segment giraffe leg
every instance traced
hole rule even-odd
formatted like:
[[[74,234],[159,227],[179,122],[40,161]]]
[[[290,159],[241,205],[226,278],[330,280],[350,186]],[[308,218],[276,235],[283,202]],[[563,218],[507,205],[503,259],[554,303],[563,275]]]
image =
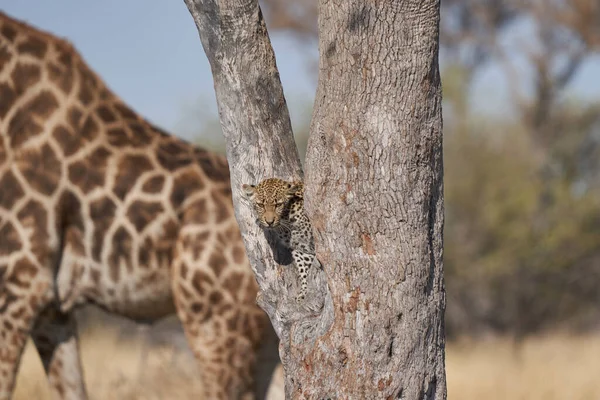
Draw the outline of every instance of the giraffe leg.
[[[16,261],[4,263],[0,262],[0,400],[7,400],[11,398],[22,353],[37,315],[50,301],[52,295],[50,277],[40,273],[37,266],[25,257]],[[0,254],[3,246],[0,243]]]
[[[70,313],[66,314],[61,312],[54,306],[50,306],[43,311],[37,320],[31,335],[39,354],[46,372],[54,398],[62,400],[83,400],[87,398],[80,360],[76,322],[74,316]]]
[[[185,264],[181,261],[176,261],[172,270],[172,281],[173,293],[178,316],[183,325],[187,340],[199,364],[205,398],[218,400],[235,399],[255,399],[255,369],[259,344],[266,324],[266,316],[255,304],[256,290],[254,286],[248,291],[250,284],[256,284],[251,275],[243,271],[239,271],[227,277],[221,275],[222,283],[213,275],[210,268],[204,268],[194,263]],[[235,295],[224,288],[229,284],[236,287]]]
[[[250,339],[239,332],[231,330],[227,320],[223,315],[219,315],[220,310],[202,299],[195,296],[189,299],[177,299],[178,316],[182,322],[187,340],[199,364],[204,394],[204,398],[217,400],[238,399],[250,400],[255,398],[254,369],[256,361],[256,346]],[[233,309],[234,305],[224,305],[228,309]]]

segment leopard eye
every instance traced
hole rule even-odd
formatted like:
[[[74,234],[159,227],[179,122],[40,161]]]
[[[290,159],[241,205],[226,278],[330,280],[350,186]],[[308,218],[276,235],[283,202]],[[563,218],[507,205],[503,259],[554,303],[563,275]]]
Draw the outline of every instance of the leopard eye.
[[[260,207],[262,207],[264,204],[261,202],[256,202],[256,205]]]
[[[284,202],[280,200],[275,203],[277,204],[275,205],[280,206],[284,204]]]

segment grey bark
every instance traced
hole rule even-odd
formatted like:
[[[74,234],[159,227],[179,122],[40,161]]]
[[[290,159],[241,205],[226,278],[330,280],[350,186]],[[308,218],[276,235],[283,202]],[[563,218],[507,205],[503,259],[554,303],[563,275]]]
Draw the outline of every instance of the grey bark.
[[[306,162],[306,208],[313,225],[318,257],[325,269],[336,311],[335,321],[327,335],[319,340],[318,345],[297,356],[312,366],[311,375],[304,374],[298,385],[303,387],[308,398],[336,397],[363,398],[446,399],[446,384],[444,362],[444,319],[445,297],[442,266],[443,194],[441,88],[438,66],[439,20],[439,0],[377,1],[373,2],[321,0],[319,12],[320,63],[318,87]]]
[[[212,69],[223,132],[226,139],[236,214],[260,288],[259,303],[269,315],[280,341],[280,353],[284,367],[286,397],[318,399],[359,398],[446,399],[443,316],[445,305],[442,264],[443,195],[441,90],[438,67],[439,0],[376,2],[319,0],[320,60],[319,81],[306,164],[306,207],[313,224],[318,257],[324,269],[312,268],[308,305],[295,304],[296,276],[294,269],[277,265],[290,263],[284,252],[270,247],[241,194],[241,183],[257,183],[266,177],[301,178],[302,172],[291,130],[288,113],[267,32],[256,0],[185,0],[197,26]]]

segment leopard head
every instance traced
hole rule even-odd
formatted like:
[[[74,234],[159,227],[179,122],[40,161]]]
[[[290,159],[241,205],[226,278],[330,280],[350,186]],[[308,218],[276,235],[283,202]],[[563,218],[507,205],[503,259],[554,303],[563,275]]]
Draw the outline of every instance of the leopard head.
[[[302,189],[302,182],[290,182],[275,178],[270,178],[262,181],[257,185],[251,185],[243,184],[242,188],[246,197],[250,200],[256,214],[259,224],[266,228],[275,228],[279,226],[282,218],[289,213],[290,202]]]

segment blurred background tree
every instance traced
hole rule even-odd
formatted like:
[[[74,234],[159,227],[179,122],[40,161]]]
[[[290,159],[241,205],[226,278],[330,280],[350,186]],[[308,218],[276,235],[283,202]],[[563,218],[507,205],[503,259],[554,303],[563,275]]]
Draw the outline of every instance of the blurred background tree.
[[[447,331],[450,337],[464,335],[507,334],[519,339],[528,334],[549,330],[585,331],[600,328],[600,133],[600,94],[582,95],[572,89],[583,67],[600,61],[600,2],[595,0],[446,0],[442,2],[441,34],[445,125],[445,180],[446,202],[445,257],[447,292]],[[316,45],[317,11],[315,0],[264,0],[263,7],[271,31],[295,36],[299,46]],[[197,142],[221,152],[218,122],[189,112],[203,123],[187,121],[184,126],[204,126]],[[306,146],[311,107],[306,100],[301,107],[292,107],[296,136],[302,156]],[[307,68],[316,68],[315,52],[306,51]],[[494,88],[474,96],[475,85]],[[486,80],[495,80],[494,85],[486,85]]]

